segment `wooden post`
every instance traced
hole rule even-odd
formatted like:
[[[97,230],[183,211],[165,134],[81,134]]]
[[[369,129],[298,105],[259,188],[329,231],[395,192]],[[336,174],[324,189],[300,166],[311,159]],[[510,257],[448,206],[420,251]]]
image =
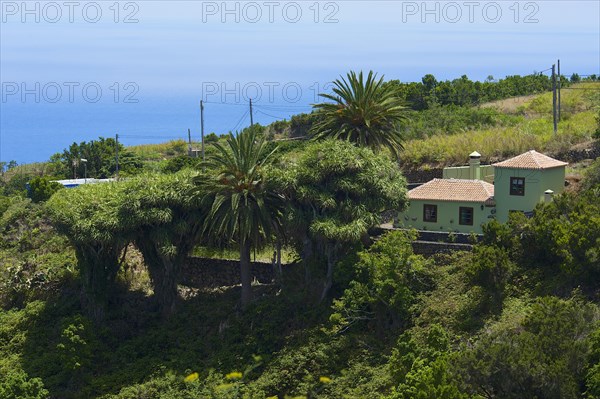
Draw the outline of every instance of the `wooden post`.
[[[553,95],[552,99],[553,109],[553,118],[554,134],[557,134],[557,94],[555,66],[553,63],[552,68],[552,81]]]
[[[116,141],[115,151],[116,169],[116,178],[118,181],[119,177],[119,155],[118,151],[119,147],[119,136],[117,133],[115,137]]]
[[[252,105],[252,101],[250,98],[249,102],[250,110],[249,114],[250,112],[250,126],[254,125],[253,124],[253,112]]]
[[[562,120],[561,119],[561,91],[560,93],[561,85],[561,79],[560,64],[560,60],[557,60],[557,68],[558,82],[557,87],[558,85],[558,121]]]
[[[200,103],[201,119],[201,149],[202,161],[205,162],[205,154],[204,135],[204,109],[203,102],[201,99]]]

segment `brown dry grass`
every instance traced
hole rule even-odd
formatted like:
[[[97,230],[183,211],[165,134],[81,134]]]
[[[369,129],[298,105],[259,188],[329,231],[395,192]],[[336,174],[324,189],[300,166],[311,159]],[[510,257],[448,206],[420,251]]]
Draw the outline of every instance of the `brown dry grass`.
[[[480,105],[480,107],[485,108],[495,108],[501,112],[510,114],[514,114],[518,113],[518,109],[537,96],[539,96],[536,93],[535,95],[531,95],[516,97],[485,103]]]

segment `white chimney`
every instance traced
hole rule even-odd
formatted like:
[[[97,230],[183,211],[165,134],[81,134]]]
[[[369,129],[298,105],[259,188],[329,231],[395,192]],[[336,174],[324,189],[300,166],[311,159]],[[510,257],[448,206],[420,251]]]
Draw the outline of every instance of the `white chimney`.
[[[544,201],[545,203],[549,203],[552,202],[553,197],[554,193],[554,191],[549,189],[544,192]]]
[[[481,156],[478,152],[474,151],[469,156],[469,175],[471,180],[480,180],[481,178],[480,165],[480,160]]]

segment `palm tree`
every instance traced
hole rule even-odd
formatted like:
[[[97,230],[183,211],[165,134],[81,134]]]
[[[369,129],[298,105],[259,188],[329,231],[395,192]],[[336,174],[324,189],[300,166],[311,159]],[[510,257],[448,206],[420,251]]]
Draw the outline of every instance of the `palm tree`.
[[[388,148],[397,159],[404,140],[398,125],[406,118],[404,105],[395,86],[384,83],[383,76],[377,81],[377,75],[370,71],[365,82],[362,72],[356,73],[351,71],[346,78],[342,77],[334,81],[333,94],[320,94],[321,97],[334,101],[312,105],[316,111],[317,121],[310,130],[316,139],[331,137],[348,140],[360,146],[370,147],[375,153],[383,146]]]
[[[241,302],[243,308],[252,300],[250,254],[251,248],[260,248],[274,234],[281,234],[282,216],[284,205],[283,197],[268,187],[264,178],[263,169],[276,149],[268,151],[264,137],[260,138],[256,128],[249,128],[235,136],[231,132],[227,138],[226,145],[214,144],[216,151],[206,162],[207,174],[200,175],[196,180],[201,193],[206,193],[204,203],[207,208],[207,215],[203,228],[204,233],[209,235],[214,241],[223,240],[234,242],[239,246],[242,290]]]

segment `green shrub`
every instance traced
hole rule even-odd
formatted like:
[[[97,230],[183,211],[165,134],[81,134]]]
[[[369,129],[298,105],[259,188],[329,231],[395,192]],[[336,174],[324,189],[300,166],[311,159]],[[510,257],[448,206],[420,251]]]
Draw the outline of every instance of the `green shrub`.
[[[0,216],[0,257],[2,265],[0,269],[0,307],[20,306],[28,300],[45,297],[51,294],[63,283],[75,275],[75,259],[73,251],[66,239],[58,234],[50,225],[43,206],[31,202],[31,200],[14,197],[9,202],[9,206]]]
[[[6,374],[0,371],[0,397],[4,399],[45,399],[49,398],[49,392],[44,388],[44,384],[40,378],[29,378],[26,373],[19,371],[8,371]]]
[[[491,246],[481,245],[475,247],[473,253],[473,262],[468,265],[465,271],[466,276],[469,278],[471,284],[483,288],[484,297],[481,306],[482,313],[497,313],[501,310],[504,299],[506,295],[507,286],[512,280],[516,267],[509,258],[508,253],[505,249]]]
[[[402,231],[393,231],[382,236],[367,250],[360,253],[358,262],[356,266],[356,280],[352,281],[340,299],[334,300],[334,312],[330,318],[336,329],[345,330],[356,323],[373,322],[381,329],[388,329],[392,327],[405,325],[410,319],[410,311],[418,293],[429,290],[433,287],[433,280],[430,263],[421,256],[413,254],[411,242],[415,237],[415,233],[409,233]]]
[[[450,356],[450,341],[447,331],[439,325],[433,324],[425,331],[421,333],[423,338],[419,341],[409,332],[402,334],[392,352],[389,363],[390,371],[397,385],[388,398],[393,399],[432,398],[465,399],[469,397],[460,391],[458,379],[453,375]]]
[[[600,327],[597,327],[590,335],[590,353],[587,361],[586,386],[587,388],[585,397],[591,399],[600,397]]]
[[[61,333],[60,340],[56,347],[59,353],[59,357],[63,368],[70,372],[78,372],[78,370],[87,368],[91,365],[93,349],[90,345],[90,335],[93,329],[90,321],[81,315],[76,315],[63,321],[63,328]]]
[[[469,386],[472,394],[513,399],[541,397],[550,398],[580,398],[580,386],[584,384],[586,360],[589,354],[589,336],[599,318],[598,306],[575,299],[565,300],[553,297],[543,297],[535,300],[529,305],[515,300],[505,310],[499,320],[488,325],[479,338],[469,347],[463,348],[455,365],[460,376]]]
[[[28,194],[34,203],[43,202],[47,200],[57,191],[64,188],[60,183],[51,181],[49,177],[35,177],[29,181],[29,189]]]
[[[198,158],[193,158],[188,155],[179,155],[166,161],[162,168],[163,172],[168,173],[174,173],[179,171],[185,168],[196,168],[201,160]]]
[[[584,178],[583,183],[583,189],[588,189],[588,190],[597,185],[600,185],[600,156],[586,169]]]

